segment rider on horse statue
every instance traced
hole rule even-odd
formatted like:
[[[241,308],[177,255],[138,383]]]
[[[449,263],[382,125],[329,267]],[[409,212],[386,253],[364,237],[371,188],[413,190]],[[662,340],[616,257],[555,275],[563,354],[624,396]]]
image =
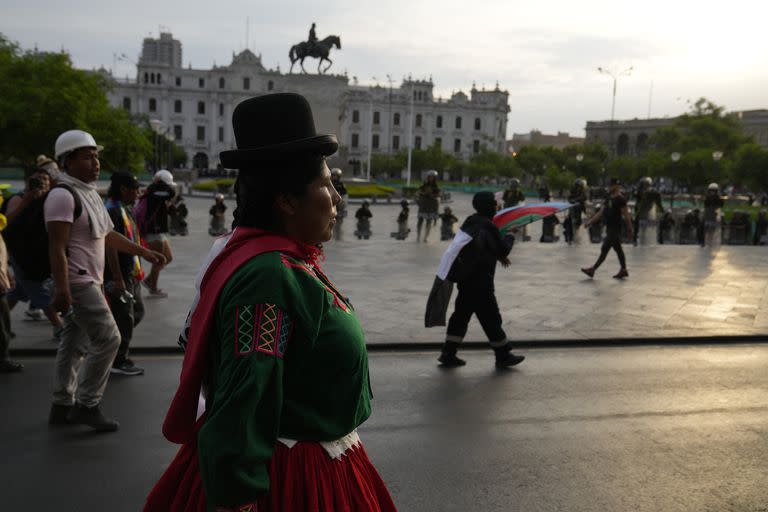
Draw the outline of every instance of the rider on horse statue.
[[[308,43],[308,47],[310,52],[314,49],[316,44],[318,40],[316,34],[315,28],[316,24],[313,22],[309,31]]]

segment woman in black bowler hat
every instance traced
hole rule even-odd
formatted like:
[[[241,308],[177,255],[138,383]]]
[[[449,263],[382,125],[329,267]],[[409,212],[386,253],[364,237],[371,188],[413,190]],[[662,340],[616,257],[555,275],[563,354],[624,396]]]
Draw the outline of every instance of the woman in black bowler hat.
[[[309,103],[298,94],[273,94],[248,99],[235,107],[233,123],[238,149],[220,153],[223,167],[238,170],[233,233],[217,239],[201,274],[199,289],[179,343],[186,348],[180,383],[165,420],[162,432],[169,440],[183,446],[148,498],[145,511],[181,512],[186,511],[290,512],[295,511],[396,511],[388,491],[365,452],[355,429],[371,415],[371,394],[365,338],[352,305],[320,269],[321,244],[331,238],[340,197],[333,186],[325,159],[339,148],[335,135],[317,135]]]

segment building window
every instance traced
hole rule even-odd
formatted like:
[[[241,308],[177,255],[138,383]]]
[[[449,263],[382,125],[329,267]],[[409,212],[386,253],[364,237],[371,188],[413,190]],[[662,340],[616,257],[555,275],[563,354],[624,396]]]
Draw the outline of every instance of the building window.
[[[461,151],[461,139],[455,139],[454,144],[454,152],[456,153],[460,153]]]
[[[373,114],[373,124],[375,125],[379,125],[380,123],[380,112],[376,111]]]
[[[357,133],[353,133],[351,139],[351,144],[352,148],[358,148],[359,144],[359,136]]]
[[[157,110],[157,103],[155,98],[150,98],[149,101],[149,111],[152,112],[156,112]]]
[[[438,137],[439,138],[435,138],[434,143],[435,147],[438,149],[442,149],[442,139]]]
[[[225,87],[225,79],[222,77],[220,77],[219,80],[219,87],[220,89],[224,89]]]
[[[197,142],[201,142],[205,141],[205,126],[197,126]]]
[[[415,123],[416,127],[422,127],[422,114],[417,114],[415,118]]]
[[[400,114],[398,113],[394,113],[394,119],[393,123],[395,126],[399,126],[400,124]]]
[[[480,141],[478,140],[474,140],[473,143],[473,152],[474,154],[478,154],[480,151]]]
[[[178,141],[182,139],[183,134],[182,129],[182,125],[174,125],[174,139]]]
[[[182,111],[182,101],[180,100],[175,100],[174,103],[174,112],[177,113],[181,113]]]
[[[205,82],[204,78],[199,78],[198,85],[199,83],[199,88],[204,88],[205,86]]]
[[[372,148],[374,149],[378,149],[379,147],[379,135],[377,134],[373,134],[372,139]]]
[[[359,123],[359,111],[357,110],[353,110],[352,117],[352,122],[355,123]]]
[[[436,128],[442,128],[443,126],[443,117],[440,115],[439,114],[436,118]]]
[[[181,77],[176,77],[175,80],[175,84],[178,88],[179,87],[182,85]]]
[[[459,115],[458,117],[457,115],[455,123],[455,128],[457,129],[461,129],[462,127],[462,119]]]
[[[414,148],[418,150],[420,150],[422,145],[422,139],[420,136],[416,136],[414,140]]]
[[[250,88],[250,78],[246,77],[244,77],[243,80],[243,89],[245,90],[249,90]]]
[[[223,142],[224,140],[224,128],[225,127],[222,126],[218,127],[218,140],[219,142]]]
[[[128,97],[124,97],[123,100],[123,108],[128,111],[132,110],[131,109],[131,99]]]
[[[398,135],[394,135],[393,137],[392,144],[393,150],[397,151],[399,148],[400,139]]]
[[[149,82],[149,74],[145,72],[144,75],[144,82],[145,84]]]
[[[274,88],[274,83],[271,79],[270,81],[268,81],[267,87],[268,91],[272,91]]]
[[[157,83],[160,84],[162,83],[161,75],[159,72],[157,75]]]
[[[219,103],[219,116],[223,116],[224,114],[224,105],[223,103]]]
[[[154,84],[155,82],[155,75],[156,74],[152,73],[150,75],[150,83]]]
[[[197,110],[198,114],[203,115],[205,114],[205,103],[201,101],[199,101],[197,106]]]
[[[474,129],[478,131],[481,130],[481,119],[479,118],[475,118],[474,125]]]

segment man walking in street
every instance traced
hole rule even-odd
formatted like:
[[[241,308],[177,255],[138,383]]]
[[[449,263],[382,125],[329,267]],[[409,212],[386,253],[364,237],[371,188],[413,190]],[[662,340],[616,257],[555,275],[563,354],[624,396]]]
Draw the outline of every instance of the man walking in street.
[[[454,243],[464,245],[451,265],[447,276],[448,280],[457,284],[458,290],[454,312],[451,316],[448,323],[445,343],[438,359],[442,367],[456,367],[466,365],[465,361],[457,357],[457,351],[467,332],[469,322],[473,314],[477,316],[495,354],[495,366],[500,370],[519,364],[525,357],[511,353],[511,345],[502,326],[502,320],[495,294],[494,282],[496,263],[500,261],[505,268],[511,265],[508,256],[514,240],[511,236],[503,238],[492,220],[497,210],[494,194],[490,192],[479,192],[474,197],[472,203],[477,212],[467,218],[461,227],[459,235],[454,239]]]
[[[139,256],[119,252],[110,246],[106,250],[105,284],[104,288],[107,295],[112,313],[120,333],[121,342],[111,370],[115,374],[131,376],[142,375],[145,371],[137,366],[127,357],[134,329],[142,320],[145,312],[141,294],[141,281],[145,278]],[[130,210],[138,195],[139,182],[132,174],[125,172],[115,172],[111,177],[106,207],[114,226],[114,230],[136,244],[141,245],[141,235]]]
[[[580,270],[592,279],[595,272],[604,261],[610,249],[614,249],[617,254],[621,267],[619,272],[612,277],[622,279],[629,276],[626,266],[626,261],[621,242],[622,235],[621,230],[622,218],[626,225],[627,232],[631,237],[633,230],[631,217],[628,210],[627,201],[621,193],[621,183],[617,178],[611,178],[609,189],[609,196],[605,201],[603,208],[584,224],[585,228],[603,219],[606,229],[606,236],[602,244],[600,256],[594,265]]]
[[[105,246],[142,257],[154,263],[164,263],[163,256],[133,243],[113,230],[113,224],[95,185],[100,169],[98,154],[100,148],[89,133],[78,130],[70,130],[60,135],[55,144],[55,156],[59,161],[63,172],[56,187],[50,191],[44,205],[45,218],[49,236],[49,253],[55,291],[52,303],[56,311],[64,312],[65,323],[57,353],[53,399],[49,420],[50,425],[83,424],[100,431],[115,431],[120,427],[117,422],[104,416],[100,404],[120,342],[120,334],[101,288],[104,271]]]

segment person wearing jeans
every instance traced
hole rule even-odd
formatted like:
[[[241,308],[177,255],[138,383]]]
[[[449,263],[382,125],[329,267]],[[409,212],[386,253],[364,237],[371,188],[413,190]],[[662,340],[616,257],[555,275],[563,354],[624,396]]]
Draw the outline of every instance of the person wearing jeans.
[[[115,431],[120,427],[117,422],[104,416],[100,404],[120,342],[120,335],[102,290],[106,246],[162,264],[165,260],[162,255],[139,246],[113,230],[113,225],[94,183],[98,178],[100,170],[98,155],[100,148],[90,134],[79,130],[70,130],[60,135],[56,142],[56,156],[64,170],[57,186],[50,191],[45,201],[44,211],[49,237],[49,253],[55,291],[52,303],[55,310],[63,313],[65,321],[56,357],[54,391],[49,420],[50,425],[83,424],[100,431]]]

